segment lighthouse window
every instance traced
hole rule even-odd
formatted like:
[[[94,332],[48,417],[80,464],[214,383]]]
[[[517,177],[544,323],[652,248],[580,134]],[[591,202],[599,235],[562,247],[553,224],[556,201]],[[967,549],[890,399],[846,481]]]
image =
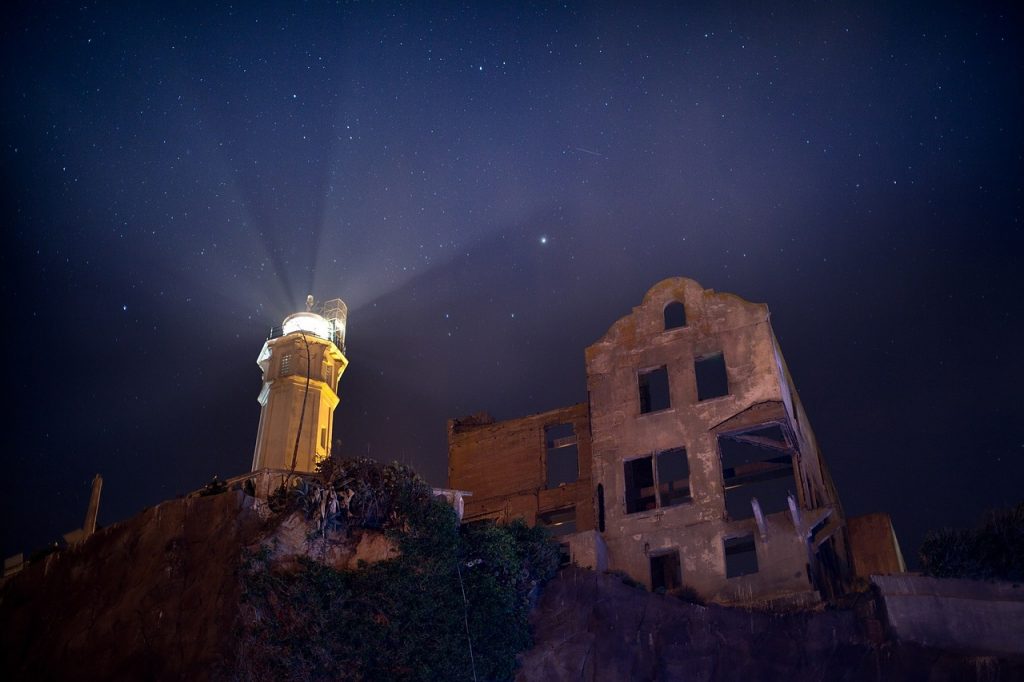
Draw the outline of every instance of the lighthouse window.
[[[281,357],[280,366],[280,372],[281,376],[293,374],[292,359],[292,353],[286,353]]]

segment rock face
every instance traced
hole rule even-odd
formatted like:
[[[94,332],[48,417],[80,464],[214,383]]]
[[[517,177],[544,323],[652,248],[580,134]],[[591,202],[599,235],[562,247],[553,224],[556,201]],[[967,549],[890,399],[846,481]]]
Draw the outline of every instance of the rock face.
[[[391,556],[395,550],[381,534],[357,531],[349,538],[334,536],[309,541],[310,526],[300,514],[270,516],[264,502],[235,491],[213,496],[170,500],[93,535],[85,543],[35,563],[6,584],[0,594],[0,678],[82,680],[109,679],[205,679],[230,675],[233,666],[239,627],[245,615],[239,578],[244,550],[267,546],[274,564],[287,569],[302,554],[339,568],[356,567],[360,559],[370,562]]]
[[[243,601],[240,576],[246,551],[266,547],[273,567],[286,570],[304,556],[340,568],[358,568],[360,560],[370,562],[394,556],[396,550],[381,533],[354,529],[349,535],[317,536],[301,514],[270,514],[263,502],[238,492],[169,501],[97,533],[81,545],[34,563],[0,589],[0,680],[238,679],[244,676],[241,630],[255,616]],[[1024,680],[1024,661],[960,655],[885,642],[880,631],[848,611],[770,615],[712,606],[703,607],[631,587],[617,577],[570,567],[547,585],[533,614],[536,645],[522,655],[518,679],[526,681],[595,680],[788,680]]]
[[[954,654],[882,641],[880,637],[868,638],[869,628],[850,610],[776,615],[682,602],[678,598],[649,593],[627,585],[614,576],[578,569],[567,569],[547,586],[533,617],[536,645],[521,656],[517,681],[684,680],[691,682],[718,680],[768,681],[873,680],[1024,680],[1024,661]]]

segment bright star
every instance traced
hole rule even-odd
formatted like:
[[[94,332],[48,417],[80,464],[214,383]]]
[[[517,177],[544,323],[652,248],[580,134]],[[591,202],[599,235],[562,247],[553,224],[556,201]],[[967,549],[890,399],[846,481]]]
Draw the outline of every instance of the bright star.
[[[539,239],[540,243],[543,245],[547,243],[548,239],[546,235],[542,235]]]

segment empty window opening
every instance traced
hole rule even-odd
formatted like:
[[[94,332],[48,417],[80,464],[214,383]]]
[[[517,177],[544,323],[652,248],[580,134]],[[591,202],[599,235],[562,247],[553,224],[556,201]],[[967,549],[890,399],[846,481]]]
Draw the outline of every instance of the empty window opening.
[[[695,359],[694,363],[697,387],[698,401],[706,400],[726,395],[729,393],[727,373],[723,354],[720,352]]]
[[[836,552],[834,537],[830,537],[819,546],[815,556],[815,569],[812,575],[815,587],[830,599],[839,594],[843,563]]]
[[[598,525],[600,533],[605,531],[605,512],[604,489],[603,484],[598,484],[597,489],[598,513]]]
[[[753,534],[740,537],[728,538],[724,540],[726,567],[726,578],[732,578],[757,573],[759,569]]]
[[[685,307],[683,303],[676,301],[667,305],[664,310],[664,329],[667,330],[686,326],[686,318]]]
[[[624,462],[624,474],[626,497],[626,514],[679,505],[692,501],[689,484],[689,470],[686,450],[682,448],[675,448],[648,456]]]
[[[793,449],[779,424],[771,424],[734,434],[719,436],[718,442],[721,458],[726,510],[729,517],[734,520],[749,518],[753,516],[750,500],[756,497],[765,515],[789,510],[787,496],[797,488],[793,468]]]
[[[545,427],[546,479],[546,487],[549,489],[577,481],[579,476],[577,438],[571,423],[565,423]]]
[[[682,584],[680,561],[678,551],[673,551],[650,556],[651,584],[652,591],[666,592],[680,588]]]
[[[640,413],[644,414],[664,410],[670,408],[670,401],[668,375],[666,365],[655,369],[643,371],[638,374],[638,379],[640,406]]]
[[[654,509],[657,507],[656,501],[652,463],[652,459],[650,456],[624,462],[626,502],[626,514]]]
[[[552,536],[557,537],[572,534],[576,532],[576,508],[573,506],[540,514],[538,517],[539,524],[545,526],[551,532]]]
[[[324,427],[322,427],[320,433],[320,447],[325,450],[327,446],[327,429]]]
[[[689,484],[689,470],[686,450],[681,447],[657,453],[657,470],[659,506],[666,507],[682,504],[691,500]]]

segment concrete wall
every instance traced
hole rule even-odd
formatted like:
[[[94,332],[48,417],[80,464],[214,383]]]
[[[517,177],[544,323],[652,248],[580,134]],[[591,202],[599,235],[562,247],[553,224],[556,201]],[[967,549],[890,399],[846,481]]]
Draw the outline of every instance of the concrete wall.
[[[595,530],[588,530],[568,536],[565,540],[569,546],[570,559],[571,563],[582,568],[587,568],[597,571],[608,571],[608,551],[600,533]]]
[[[767,306],[748,302],[736,296],[705,290],[694,280],[675,278],[656,283],[632,313],[616,322],[603,337],[586,350],[594,460],[594,483],[603,485],[610,568],[627,572],[637,581],[650,585],[650,555],[675,550],[679,552],[684,582],[696,588],[706,598],[721,602],[746,602],[814,591],[814,552],[833,535],[841,535],[842,517],[835,495],[770,326]],[[781,424],[794,448],[794,489],[799,514],[786,511],[768,515],[762,528],[755,519],[735,521],[728,518],[718,436],[763,424]],[[679,447],[687,449],[692,502],[677,506],[626,514],[624,461]],[[698,402],[694,359],[719,352],[724,356],[728,381],[728,395]],[[667,366],[671,406],[663,411],[641,414],[637,375],[646,368]],[[757,573],[726,579],[725,538],[753,534],[759,567]],[[665,330],[664,308],[675,300],[685,303],[687,326]]]
[[[449,454],[448,487],[472,492],[465,502],[465,517],[467,521],[483,518],[508,519],[521,517],[531,524],[536,522],[538,514],[575,506],[577,532],[596,528],[596,514],[591,477],[591,458],[589,413],[587,404],[583,403],[518,419],[496,422],[487,415],[448,420]],[[578,477],[576,481],[552,488],[547,488],[545,427],[571,422],[577,441]]]
[[[979,654],[1024,655],[1024,586],[1011,583],[993,583],[903,575],[899,576],[872,576],[871,580],[878,588],[883,600],[888,624],[897,638],[927,646]]]

